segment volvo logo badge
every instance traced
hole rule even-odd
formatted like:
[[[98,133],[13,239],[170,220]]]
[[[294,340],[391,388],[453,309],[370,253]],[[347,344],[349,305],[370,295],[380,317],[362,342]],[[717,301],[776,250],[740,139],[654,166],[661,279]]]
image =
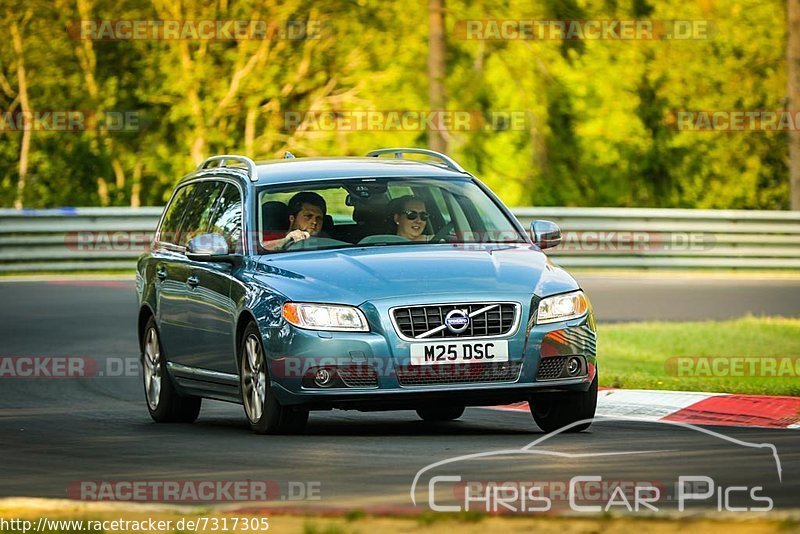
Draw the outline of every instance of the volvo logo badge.
[[[470,318],[464,310],[455,309],[446,314],[445,321],[444,321],[447,328],[452,332],[457,334],[465,331],[469,326],[470,322]]]

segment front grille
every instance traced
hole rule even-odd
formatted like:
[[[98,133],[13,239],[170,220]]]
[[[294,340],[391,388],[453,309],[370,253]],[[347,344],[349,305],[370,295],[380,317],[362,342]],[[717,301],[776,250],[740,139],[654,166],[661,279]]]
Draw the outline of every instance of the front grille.
[[[519,306],[513,303],[480,303],[435,305],[394,308],[392,313],[398,333],[404,338],[413,339],[427,332],[443,325],[446,315],[453,310],[463,310],[470,318],[469,324],[463,332],[457,333],[450,331],[447,327],[441,328],[436,332],[419,339],[432,339],[478,337],[495,337],[510,334],[516,323]],[[495,306],[472,317],[472,314],[488,306]]]
[[[471,383],[512,382],[518,380],[521,362],[494,362],[488,363],[453,364],[445,365],[405,366],[396,368],[398,380],[401,386],[437,385]]]
[[[355,366],[343,366],[337,368],[337,372],[342,381],[347,387],[356,388],[372,388],[377,387],[377,374],[371,366],[365,365],[359,365]]]
[[[560,356],[558,357],[552,357],[542,358],[540,361],[536,377],[537,380],[551,380],[559,378],[561,376],[567,357],[565,356]]]

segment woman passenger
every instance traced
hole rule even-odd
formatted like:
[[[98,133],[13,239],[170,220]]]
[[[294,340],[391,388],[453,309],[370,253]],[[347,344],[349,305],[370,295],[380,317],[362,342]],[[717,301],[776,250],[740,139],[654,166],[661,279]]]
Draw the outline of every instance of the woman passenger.
[[[408,195],[392,201],[391,205],[394,221],[397,227],[396,232],[398,236],[404,237],[412,241],[428,241],[431,236],[424,234],[429,216],[423,201],[412,195]]]

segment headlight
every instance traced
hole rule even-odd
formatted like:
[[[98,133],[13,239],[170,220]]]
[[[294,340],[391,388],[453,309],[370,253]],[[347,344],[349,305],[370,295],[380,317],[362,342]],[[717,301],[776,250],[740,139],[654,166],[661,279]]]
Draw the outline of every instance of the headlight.
[[[571,319],[583,316],[587,311],[589,307],[588,301],[582,291],[575,291],[575,292],[546,298],[540,301],[538,308],[537,319],[537,324],[547,323]]]
[[[310,304],[286,302],[283,307],[282,315],[290,323],[301,328],[316,330],[343,331],[356,331],[365,332],[369,331],[367,322],[362,312],[355,307],[334,305]]]

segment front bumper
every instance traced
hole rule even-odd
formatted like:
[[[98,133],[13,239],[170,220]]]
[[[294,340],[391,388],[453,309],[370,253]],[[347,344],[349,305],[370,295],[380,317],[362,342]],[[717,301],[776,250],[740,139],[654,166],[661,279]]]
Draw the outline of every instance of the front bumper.
[[[265,346],[269,355],[271,382],[274,394],[283,405],[306,405],[311,409],[326,409],[333,408],[366,410],[411,409],[427,402],[448,402],[474,406],[501,404],[528,400],[533,393],[551,391],[587,391],[596,374],[597,365],[595,328],[591,311],[584,317],[565,322],[533,325],[529,318],[529,308],[523,306],[519,328],[508,339],[509,363],[519,370],[512,376],[502,375],[500,381],[488,380],[471,382],[433,379],[423,383],[418,380],[411,383],[401,375],[410,368],[410,343],[399,338],[391,325],[382,326],[377,318],[386,317],[385,310],[365,308],[373,330],[368,333],[320,332],[304,330],[284,325],[279,340],[274,336],[265,337]],[[340,380],[334,387],[317,387],[309,378],[318,367],[367,370],[374,373],[374,381],[359,381],[356,388]],[[542,373],[558,358],[564,361],[571,356],[579,356],[584,363],[580,375],[572,378]],[[445,370],[452,365],[412,366]]]
[[[460,404],[467,406],[489,406],[528,401],[534,393],[565,391],[587,391],[592,383],[586,376],[549,383],[475,384],[454,386],[362,390],[350,389],[305,390],[299,393],[289,390],[277,383],[272,383],[273,391],[282,405],[303,405],[312,410],[341,409],[347,410],[376,411],[414,409],[427,403]]]

